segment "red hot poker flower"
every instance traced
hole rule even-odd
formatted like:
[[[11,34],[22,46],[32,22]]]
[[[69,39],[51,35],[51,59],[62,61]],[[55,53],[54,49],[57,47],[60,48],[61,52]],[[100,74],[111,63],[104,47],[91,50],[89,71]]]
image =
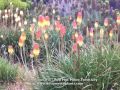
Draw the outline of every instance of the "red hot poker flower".
[[[34,49],[39,49],[39,44],[38,43],[34,43],[33,48]]]
[[[109,22],[108,23],[108,18],[105,18],[104,22],[104,26],[108,26]]]
[[[40,15],[38,19],[38,23],[39,27],[43,28],[45,25],[45,20],[44,16],[42,16]]]
[[[82,46],[83,42],[83,36],[80,34],[76,40],[76,43],[80,46]]]
[[[63,37],[65,36],[66,32],[66,27],[61,24],[60,27],[60,36]]]
[[[44,20],[46,26],[50,26],[50,20],[49,16],[46,16],[45,18],[45,22]]]
[[[92,27],[90,30],[90,37],[93,37],[93,33],[94,31]]]
[[[34,43],[33,48],[33,53],[36,58],[38,56],[40,52],[39,45],[38,43]]]
[[[30,29],[31,32],[35,30],[34,29],[35,25],[33,24],[31,24]]]
[[[41,30],[37,30],[39,31],[36,31],[36,39],[40,39],[42,33]]]
[[[77,23],[80,25],[82,21],[82,12],[78,12],[77,17]]]
[[[120,22],[120,14],[119,16],[118,14],[117,19],[116,21],[119,26]]]
[[[72,47],[72,51],[75,52],[77,51],[77,43],[74,43]]]
[[[60,25],[61,27],[60,21],[55,21],[55,26],[57,31],[61,30],[60,29]]]
[[[38,19],[38,23],[39,22],[43,23],[44,21],[44,16],[40,15]]]
[[[74,20],[72,23],[73,29],[77,29],[77,22]]]

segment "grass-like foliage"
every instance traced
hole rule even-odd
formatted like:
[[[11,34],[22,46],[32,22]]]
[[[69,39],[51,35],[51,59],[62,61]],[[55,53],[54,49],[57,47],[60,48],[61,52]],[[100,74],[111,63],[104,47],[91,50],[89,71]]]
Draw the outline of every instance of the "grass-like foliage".
[[[0,80],[2,83],[5,82],[11,82],[15,81],[15,80],[17,76],[17,66],[15,66],[10,63],[6,60],[2,58],[0,58]]]
[[[117,47],[111,48],[110,46],[106,46],[98,47],[90,46],[85,49],[81,48],[79,58],[77,57],[79,56],[74,54],[69,57],[68,55],[63,55],[65,56],[60,59],[59,58],[59,62],[53,62],[47,66],[44,67],[41,71],[41,72],[39,76],[39,80],[37,77],[37,85],[35,82],[35,90],[108,90],[113,88],[116,90],[118,90],[120,87],[120,66],[119,67],[120,61],[120,47],[116,46]],[[77,79],[81,80],[78,82],[83,84],[81,85],[64,85],[66,84],[60,85],[42,85],[40,84],[44,82],[47,80],[48,83],[58,83],[62,82],[60,80],[63,79],[69,79],[73,80]],[[91,79],[91,81],[86,81],[89,79]],[[70,84],[73,81],[69,81]],[[58,79],[55,81],[53,80]],[[64,81],[63,81],[63,82],[67,83]],[[53,59],[52,61],[54,61]]]

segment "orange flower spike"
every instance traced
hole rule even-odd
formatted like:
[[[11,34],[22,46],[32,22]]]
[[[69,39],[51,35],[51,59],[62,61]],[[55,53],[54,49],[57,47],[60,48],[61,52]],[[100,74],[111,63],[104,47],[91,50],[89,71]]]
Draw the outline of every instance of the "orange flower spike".
[[[11,45],[9,45],[8,48],[8,53],[12,55],[14,52],[13,46]]]
[[[36,33],[36,39],[39,40],[41,36],[42,33],[39,29]]]
[[[36,58],[38,56],[40,52],[39,45],[38,43],[34,43],[33,48],[33,54]]]
[[[74,20],[72,23],[73,29],[77,29],[77,22]]]
[[[81,24],[82,20],[82,12],[78,12],[77,16],[77,20],[76,20],[79,26]]]
[[[19,47],[23,47],[24,43],[24,42],[21,38],[20,36],[19,41],[18,43]]]
[[[83,44],[83,36],[80,34],[76,40],[76,43],[80,46],[84,45]]]
[[[65,36],[66,32],[66,27],[61,24],[60,29],[60,36],[63,38]]]
[[[119,26],[120,24],[120,15],[118,15],[116,21]]]
[[[104,26],[106,26],[107,27],[109,23],[108,18],[105,18],[104,21]]]
[[[21,40],[25,41],[26,39],[26,33],[24,32],[22,32],[21,37],[20,35]]]
[[[77,51],[77,43],[74,43],[72,47],[72,51],[75,52]]]

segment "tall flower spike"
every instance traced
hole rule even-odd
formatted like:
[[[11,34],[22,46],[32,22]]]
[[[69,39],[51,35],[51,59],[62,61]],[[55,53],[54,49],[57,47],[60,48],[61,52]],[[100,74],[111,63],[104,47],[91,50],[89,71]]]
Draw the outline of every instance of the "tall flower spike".
[[[80,46],[84,45],[83,44],[83,36],[80,34],[76,40],[76,43]]]
[[[93,35],[93,32],[94,31],[92,27],[90,30],[90,37],[93,37],[94,33]]]
[[[44,18],[45,17],[40,15],[38,19],[38,23],[39,27],[43,28],[45,25]]]
[[[100,32],[100,38],[103,38],[104,34],[104,31],[101,27]]]
[[[75,52],[77,51],[77,43],[74,43],[72,47],[72,51]]]
[[[77,22],[74,20],[72,23],[73,29],[77,29]]]
[[[42,33],[41,30],[37,30],[39,31],[36,31],[36,39],[39,40],[41,36]]]
[[[39,45],[38,43],[34,43],[33,48],[33,54],[35,57],[39,57],[38,56],[40,52]]]
[[[50,26],[50,19],[48,15],[47,17],[46,15],[45,19],[44,23],[45,21],[45,26]]]
[[[19,37],[19,42],[18,43],[19,47],[23,47],[24,43],[24,41],[20,38]]]
[[[112,38],[113,34],[113,31],[111,29],[109,33],[110,38]]]
[[[35,24],[31,24],[30,29],[31,32],[35,31],[34,30]]]
[[[78,12],[77,16],[77,20],[76,20],[79,26],[81,24],[82,20],[82,12]]]
[[[9,45],[8,48],[8,52],[9,54],[13,54],[14,52],[13,46],[11,45]]]
[[[98,24],[99,26],[98,21],[95,21],[94,27],[97,28],[98,28]]]
[[[49,36],[46,32],[44,35],[45,40],[48,40]]]
[[[63,38],[65,36],[66,32],[66,27],[62,25],[60,27],[60,36]]]
[[[108,18],[105,18],[104,21],[104,26],[106,26],[107,27],[109,23]]]
[[[120,15],[119,16],[118,14],[117,19],[116,21],[118,25],[120,25]]]
[[[25,41],[26,39],[26,33],[24,32],[22,32],[21,37],[20,35],[21,40]]]

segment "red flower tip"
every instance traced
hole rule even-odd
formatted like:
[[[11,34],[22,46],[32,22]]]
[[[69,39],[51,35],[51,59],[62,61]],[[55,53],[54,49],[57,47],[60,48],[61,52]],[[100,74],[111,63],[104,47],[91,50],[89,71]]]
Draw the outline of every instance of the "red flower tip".
[[[82,19],[82,12],[78,12],[77,17],[81,17]]]
[[[77,39],[77,41],[83,41],[83,36],[80,34]]]
[[[77,51],[77,43],[74,43],[72,47],[72,51],[75,52]]]
[[[34,43],[33,48],[35,49],[39,49],[39,44],[38,43]]]
[[[43,22],[44,20],[44,16],[40,15],[38,19],[39,22]]]
[[[36,33],[36,38],[39,39],[40,39],[42,33],[39,29]]]
[[[49,16],[45,16],[45,20],[48,21],[50,20]]]
[[[77,22],[74,20],[72,24],[73,28],[76,29],[77,29]]]
[[[63,37],[64,37],[64,36],[66,33],[66,27],[61,24],[60,27],[60,36]]]

